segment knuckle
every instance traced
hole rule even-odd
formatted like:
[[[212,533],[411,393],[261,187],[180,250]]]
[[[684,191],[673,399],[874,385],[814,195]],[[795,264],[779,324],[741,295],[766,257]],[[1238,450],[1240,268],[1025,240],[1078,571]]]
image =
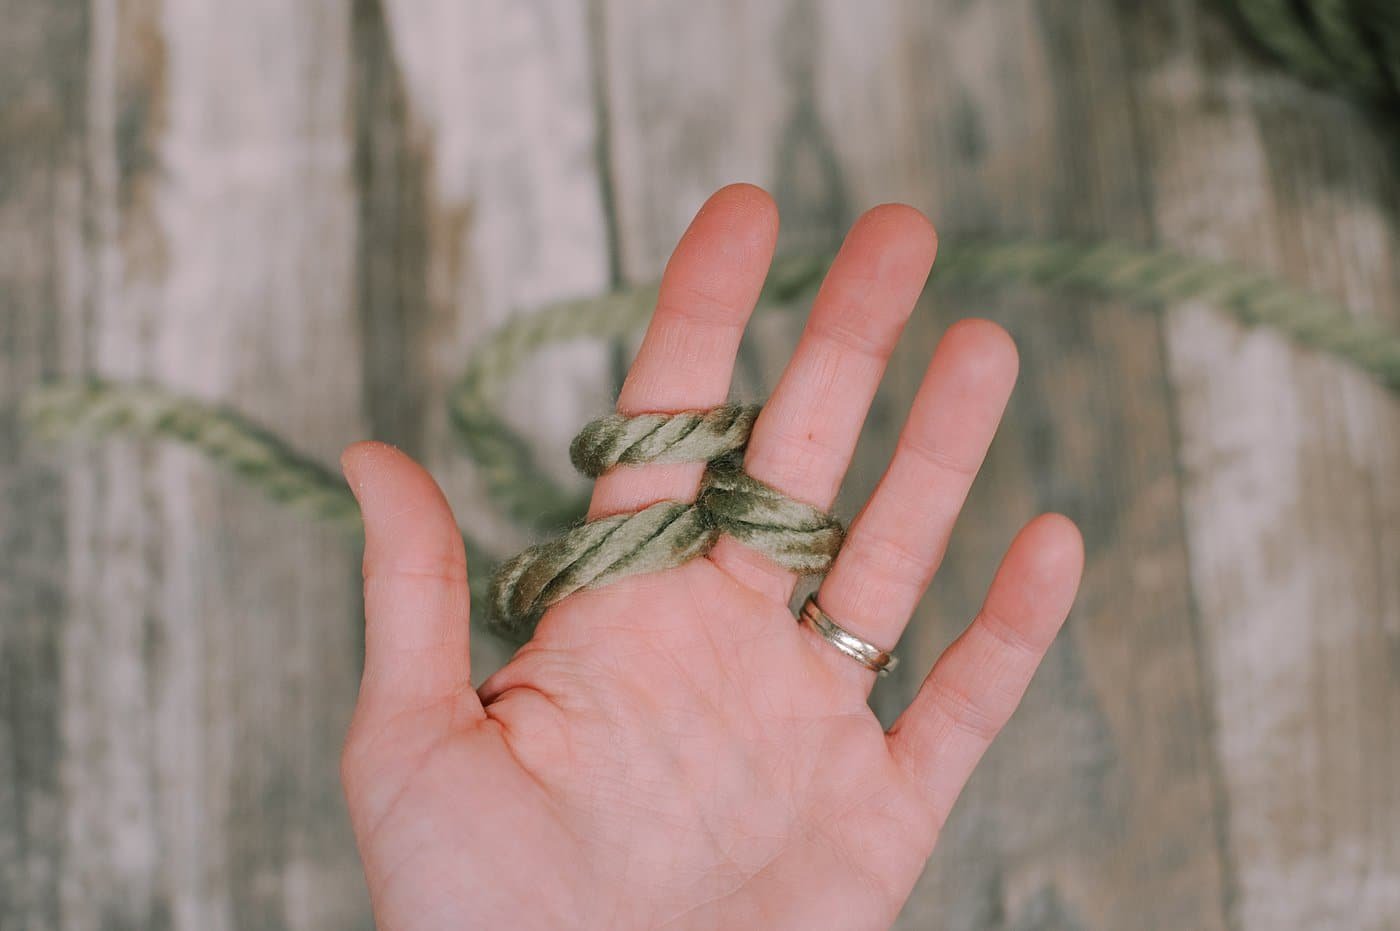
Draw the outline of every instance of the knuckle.
[[[849,535],[846,545],[849,557],[861,567],[861,571],[877,573],[894,581],[917,581],[922,586],[930,575],[937,554],[922,551],[913,543],[890,534],[872,530],[862,530],[858,527]]]
[[[435,556],[411,563],[397,564],[366,563],[364,573],[366,584],[393,584],[401,582],[435,583],[454,587],[467,583],[467,566],[463,553],[449,550]]]
[[[839,349],[882,360],[891,354],[912,306],[905,306],[900,302],[881,301],[871,299],[876,292],[876,281],[871,278],[843,275],[827,281],[821,294],[822,308],[809,325],[809,333],[819,341],[831,344]]]
[[[743,319],[742,309],[734,299],[717,286],[680,281],[670,284],[658,302],[657,313],[684,324],[707,326],[737,326]]]
[[[832,318],[812,325],[812,335],[821,341],[835,346],[838,350],[882,360],[891,353],[897,337],[897,327],[875,326],[868,319],[868,315],[861,314],[857,308],[833,310]]]
[[[838,577],[833,572],[831,585],[825,589],[831,596],[832,603],[842,615],[854,621],[860,619],[884,629],[893,622],[901,622],[908,618],[917,604],[924,588],[923,582],[885,568],[854,563],[854,572],[850,562]]]
[[[944,678],[935,675],[928,680],[931,698],[936,708],[948,718],[954,728],[984,742],[990,742],[1000,730],[1001,724],[1000,717],[973,696]]]
[[[974,626],[981,631],[998,646],[1013,653],[1036,659],[1042,652],[1041,648],[1030,640],[1003,617],[985,608],[978,614]]]
[[[970,481],[976,476],[980,462],[953,455],[933,442],[906,436],[901,438],[898,444],[896,454],[908,456],[924,466],[937,472],[948,474],[965,481]]]

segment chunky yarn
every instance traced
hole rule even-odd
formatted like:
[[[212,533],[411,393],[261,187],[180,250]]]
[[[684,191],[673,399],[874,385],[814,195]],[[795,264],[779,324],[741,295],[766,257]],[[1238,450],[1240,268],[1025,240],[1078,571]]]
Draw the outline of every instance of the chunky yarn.
[[[571,457],[578,470],[594,478],[613,467],[657,463],[703,462],[708,465],[695,502],[662,501],[634,513],[614,515],[586,522],[501,564],[493,579],[489,598],[494,623],[508,630],[527,629],[546,609],[576,591],[600,587],[627,576],[673,568],[708,552],[721,534],[728,534],[764,553],[781,566],[806,575],[824,573],[841,544],[844,532],[840,523],[821,509],[792,499],[741,471],[741,457],[759,410],[758,406],[726,405],[709,411],[605,417],[588,424],[572,442]]]
[[[575,469],[591,478],[597,478],[614,465],[634,465],[656,463],[712,462],[744,448],[760,408],[756,405],[731,405],[708,410],[671,414],[647,413],[634,416],[612,415],[594,420],[582,429],[571,443],[570,456]]]
[[[1244,325],[1268,327],[1313,350],[1328,353],[1371,375],[1392,392],[1400,393],[1400,333],[1331,300],[1238,266],[1113,242],[956,239],[944,242],[931,281],[933,288],[1001,290],[1014,285],[1035,287],[1069,296],[1097,296],[1129,301],[1145,309],[1164,310],[1188,301],[1207,303]],[[586,507],[576,489],[557,484],[535,461],[530,445],[498,413],[501,397],[521,363],[544,347],[579,339],[615,340],[643,326],[656,300],[655,284],[619,292],[557,303],[513,318],[477,345],[448,400],[451,422],[495,506],[522,527],[545,535],[576,523]],[[342,478],[236,412],[152,384],[93,380],[36,385],[24,399],[27,418],[40,434],[107,433],[136,434],[186,444],[245,479],[284,506],[360,535],[359,511]],[[743,447],[755,408],[722,408],[710,412],[601,419],[581,432],[572,455],[582,471],[595,476],[613,465],[668,461],[709,461],[704,491],[707,505],[662,538],[676,546],[666,565],[685,560],[692,544],[702,553],[718,534],[717,513],[728,521],[724,530],[808,572],[801,559],[821,563],[790,536],[829,527],[820,511],[775,530],[764,520],[763,487],[720,460]],[[758,309],[799,307],[815,292],[830,256],[785,256],[774,262]],[[583,562],[557,582],[542,558],[537,576],[509,585],[518,619],[558,600],[556,593],[588,575],[593,563]],[[485,586],[473,586],[473,621],[514,642],[528,635],[528,625],[504,626],[492,613]],[[493,550],[463,531],[469,562],[475,568],[496,563]],[[650,571],[651,548],[617,570]],[[601,539],[615,524],[594,521],[589,532]],[[532,567],[517,557],[510,571],[522,575]],[[596,586],[618,576],[599,573],[585,583]],[[769,489],[780,510],[795,504]],[[651,518],[660,522],[669,513],[660,505]],[[692,506],[668,502],[678,515]],[[635,523],[630,532],[643,533],[648,525]]]

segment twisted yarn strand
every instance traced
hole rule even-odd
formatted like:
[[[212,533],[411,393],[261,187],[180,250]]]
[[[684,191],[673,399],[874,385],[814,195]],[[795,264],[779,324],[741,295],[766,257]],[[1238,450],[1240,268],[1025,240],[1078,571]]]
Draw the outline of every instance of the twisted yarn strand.
[[[200,450],[208,458],[254,485],[274,500],[315,519],[351,530],[360,528],[359,508],[344,481],[324,466],[295,452],[272,434],[253,425],[235,413],[143,383],[120,383],[95,379],[40,387],[26,396],[23,413],[34,432],[51,438],[66,432],[111,433],[116,432],[171,439]]]
[[[261,428],[236,412],[175,393],[154,384],[90,379],[42,385],[30,391],[24,399],[23,414],[33,433],[52,440],[69,433],[100,435],[115,433],[170,440],[191,447],[289,509],[358,537],[363,533],[359,506],[341,475],[294,450],[268,430]],[[480,544],[464,532],[463,538],[468,560],[476,566],[495,562]],[[473,599],[477,617],[486,617],[486,605],[479,596]]]
[[[539,530],[553,530],[569,524],[583,511],[586,502],[553,482],[536,462],[528,444],[502,420],[497,411],[499,392],[522,362],[543,346],[587,337],[605,340],[624,336],[645,320],[656,300],[655,286],[617,293],[614,300],[579,299],[552,304],[545,311],[515,316],[470,354],[465,371],[448,394],[448,409],[454,432],[473,461],[495,504],[516,523]]]
[[[1359,318],[1334,301],[1237,266],[1116,243],[972,239],[944,243],[930,283],[937,289],[999,289],[1018,285],[1125,300],[1158,310],[1189,301],[1209,304],[1246,325],[1273,328],[1306,347],[1326,352],[1367,372],[1391,390],[1400,393],[1400,335],[1374,321]],[[352,495],[337,474],[294,451],[274,435],[226,409],[184,398],[156,385],[93,380],[41,386],[31,391],[24,408],[31,425],[44,434],[121,431],[175,440],[197,449],[290,508],[359,533],[359,514]],[[472,351],[466,370],[449,395],[452,424],[496,503],[520,525],[550,532],[578,520],[585,507],[578,495],[552,482],[535,463],[529,445],[495,413],[501,391],[521,362],[546,345],[579,338],[619,338],[642,326],[655,302],[655,286],[555,304],[514,318]],[[673,435],[648,433],[650,420],[625,425],[603,417],[590,439],[581,434],[572,455],[587,475],[654,456],[703,456],[737,442],[737,432],[715,440],[716,421],[688,433],[689,419],[667,427],[693,448],[672,453],[656,449]],[[759,307],[791,306],[815,291],[830,257],[811,255],[780,258],[772,268]],[[727,531],[779,556],[786,538],[773,539],[763,519],[745,520],[739,507],[724,504],[728,483],[743,483],[745,475],[727,476],[720,456],[712,458],[702,495],[712,496],[707,514],[728,513]],[[609,578],[586,562],[547,593],[547,585],[526,584],[510,610],[514,617],[578,579]],[[669,532],[679,558],[719,529],[691,518]],[[473,566],[494,563],[485,549],[464,533]],[[812,518],[781,531],[821,533],[820,522]],[[737,500],[758,513],[760,490],[751,488]],[[492,613],[478,601],[472,615],[479,623]],[[723,409],[686,418],[719,418]]]
[[[827,513],[811,505],[792,499],[741,471],[732,460],[723,459],[711,465],[697,503],[712,516],[720,530],[764,553],[780,566],[796,573],[809,575],[825,573],[844,540],[844,528]]]
[[[1356,317],[1342,305],[1320,295],[1239,266],[1114,242],[1092,243],[1022,240],[967,240],[942,250],[932,279],[936,285],[983,287],[1010,284],[1037,285],[1060,291],[1123,299],[1160,309],[1189,301],[1211,304],[1246,326],[1263,326],[1280,331],[1302,345],[1334,355],[1371,374],[1393,391],[1400,391],[1400,335],[1376,321]]]
[[[576,591],[600,586],[629,575],[672,568],[708,551],[719,533],[701,509],[683,502],[661,501],[635,513],[615,515],[582,524],[545,543],[534,545],[501,565],[493,575],[488,600],[493,624],[509,633],[527,629],[544,610]]]
[[[1188,301],[1208,303],[1245,325],[1276,329],[1305,347],[1327,352],[1369,373],[1395,392],[1400,390],[1400,335],[1378,323],[1359,318],[1335,301],[1239,266],[1114,242],[972,238],[944,242],[929,283],[934,289],[1002,289],[1030,285],[1064,293],[1126,300],[1146,309],[1162,309]],[[569,525],[584,512],[586,504],[544,478],[527,443],[493,412],[498,392],[522,361],[541,347],[583,337],[620,338],[643,325],[655,303],[656,289],[652,286],[550,305],[511,320],[474,351],[449,400],[459,436],[476,463],[492,500],[515,522],[542,532],[553,532]],[[760,309],[796,306],[816,291],[831,256],[797,255],[776,258],[759,304]]]
[[[470,354],[465,370],[449,393],[448,406],[454,430],[475,465],[496,506],[517,524],[548,533],[570,525],[586,510],[586,502],[555,484],[537,464],[529,447],[496,413],[500,391],[522,362],[546,346],[584,338],[607,340],[625,337],[644,325],[656,303],[657,284],[600,295],[563,301],[511,318]],[[830,256],[802,255],[780,259],[770,269],[758,306],[785,308],[816,289]]]
[[[671,414],[612,415],[595,420],[583,428],[570,445],[570,456],[575,468],[588,477],[596,478],[615,465],[637,465],[649,463],[710,462],[744,448],[760,408],[756,405],[725,405],[708,411]]]

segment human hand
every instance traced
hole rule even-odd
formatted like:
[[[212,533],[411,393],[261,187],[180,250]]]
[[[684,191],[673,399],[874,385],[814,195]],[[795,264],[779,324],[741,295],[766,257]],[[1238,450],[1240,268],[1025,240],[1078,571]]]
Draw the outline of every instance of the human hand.
[[[361,692],[343,756],[344,784],[377,919],[384,929],[495,927],[526,928],[782,927],[858,929],[889,926],[912,890],[952,805],[989,742],[1010,716],[1069,609],[1082,567],[1082,545],[1072,522],[1052,514],[1033,521],[1012,542],[978,616],[935,665],[913,702],[886,734],[866,703],[875,675],[793,620],[793,576],[730,538],[680,568],[626,579],[569,597],[544,615],[531,642],[478,688],[469,681],[467,572],[459,533],[444,497],[427,473],[390,447],[366,442],[347,449],[343,464],[365,520],[366,660]],[[948,329],[935,353],[888,471],[861,513],[820,590],[821,605],[844,626],[879,647],[892,647],[927,587],[1012,389],[1018,363],[1011,339],[995,324],[968,320]],[[859,219],[830,270],[793,357],[756,424],[744,459],[746,472],[797,499],[827,508],[835,497],[883,369],[932,265],[936,238],[926,219],[909,207],[883,205]],[[698,213],[667,267],[654,317],[618,400],[622,413],[706,409],[725,402],[739,340],[773,254],[778,218],[767,194],[742,184],[717,192]],[[596,482],[590,518],[695,495],[703,465],[617,468]]]

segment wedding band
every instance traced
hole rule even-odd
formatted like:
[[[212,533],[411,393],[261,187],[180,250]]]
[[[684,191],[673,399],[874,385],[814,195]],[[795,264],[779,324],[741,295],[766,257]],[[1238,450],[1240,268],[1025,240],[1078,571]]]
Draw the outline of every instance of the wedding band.
[[[897,666],[898,658],[890,652],[882,649],[864,640],[842,627],[819,606],[814,593],[805,600],[797,621],[812,630],[844,654],[855,660],[865,667],[883,676]]]

